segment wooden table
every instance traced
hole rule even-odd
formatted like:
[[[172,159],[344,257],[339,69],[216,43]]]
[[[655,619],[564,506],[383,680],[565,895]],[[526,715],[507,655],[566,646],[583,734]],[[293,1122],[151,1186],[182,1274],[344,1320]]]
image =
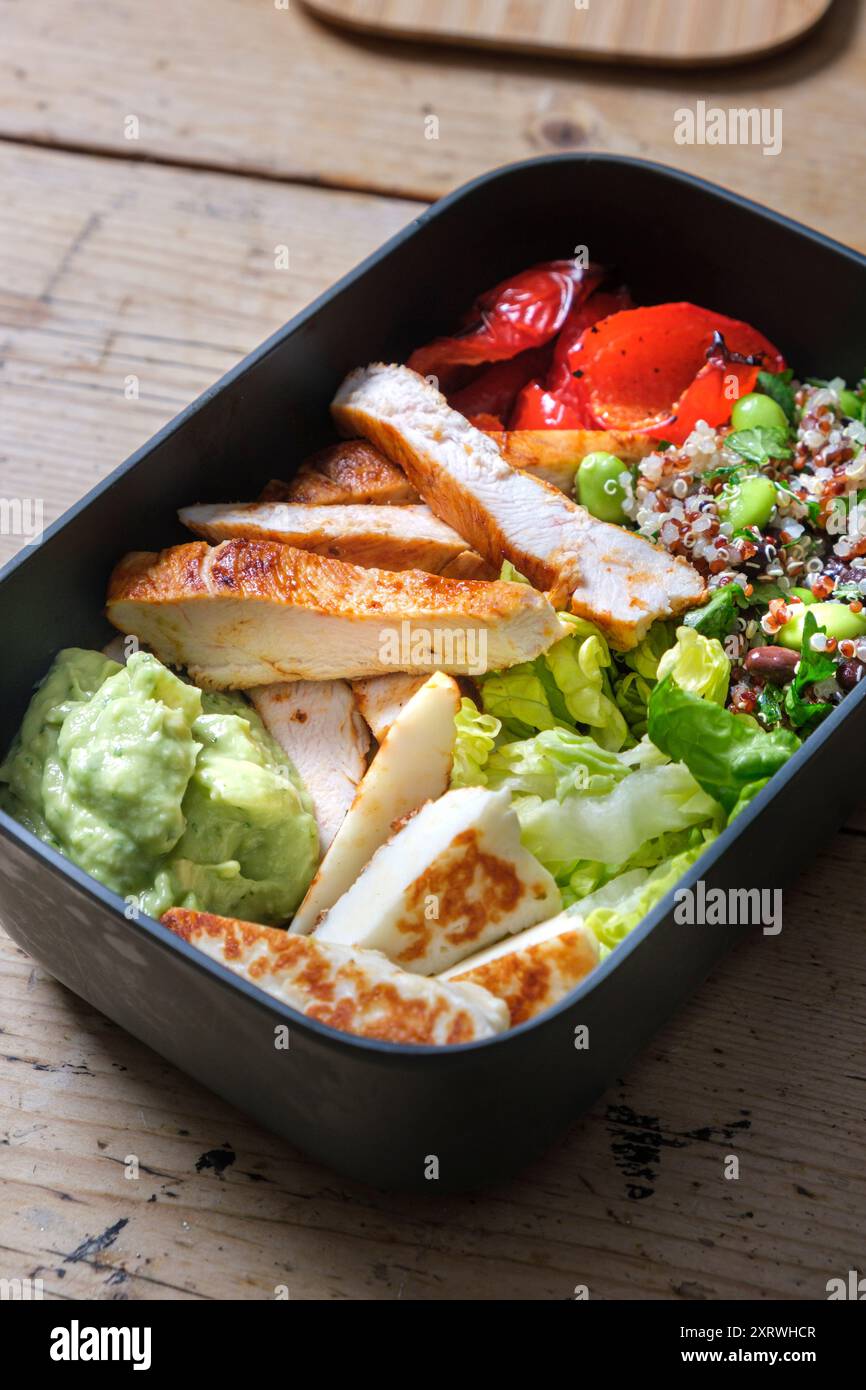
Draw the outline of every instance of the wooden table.
[[[0,490],[4,496],[43,496],[50,520],[275,327],[437,195],[491,165],[555,149],[594,148],[640,154],[708,175],[865,249],[862,73],[866,54],[866,25],[860,0],[840,0],[809,44],[765,64],[725,72],[656,74],[386,45],[325,29],[296,0],[192,0],[156,11],[133,0],[0,1],[0,246]],[[0,1277],[41,1277],[50,1298],[269,1298],[284,1284],[293,1298],[569,1298],[584,1283],[593,1297],[823,1298],[827,1278],[864,1266],[866,1064],[863,1041],[866,958],[861,921],[866,809],[859,812],[785,902],[782,935],[753,938],[732,955],[618,1084],[552,1151],[516,1180],[477,1197],[420,1200],[387,1196],[348,1184],[249,1122],[54,983],[0,933]],[[778,106],[784,113],[784,152],[772,160],[753,147],[683,147],[673,143],[673,110],[701,99],[720,106]],[[779,286],[810,304],[820,286]],[[274,247],[289,246],[290,271],[275,270]],[[739,1157],[739,1180],[724,1178],[727,1155]],[[425,139],[425,118],[438,115],[438,140]],[[127,1155],[139,1157],[139,1179],[125,1177]],[[2,559],[19,543],[0,536]]]

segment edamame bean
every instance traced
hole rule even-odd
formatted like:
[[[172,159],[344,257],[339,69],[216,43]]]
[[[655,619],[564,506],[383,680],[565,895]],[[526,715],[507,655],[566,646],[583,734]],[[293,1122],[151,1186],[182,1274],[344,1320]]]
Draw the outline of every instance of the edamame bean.
[[[598,519],[609,522],[621,523],[625,520],[622,504],[626,494],[619,478],[626,470],[622,461],[616,456],[608,452],[598,451],[586,455],[579,465],[576,476],[576,492],[579,503]]]
[[[851,610],[847,603],[840,601],[828,601],[805,605],[795,605],[792,617],[779,629],[778,638],[780,645],[797,650],[802,648],[803,628],[807,611],[813,612],[818,628],[824,628],[828,637],[833,637],[838,641],[848,639],[856,640],[866,635],[866,610],[856,613]]]
[[[840,407],[844,415],[855,420],[863,420],[863,403],[853,391],[844,389],[839,392],[838,398]]]
[[[735,532],[748,527],[755,526],[761,529],[767,524],[776,504],[776,490],[772,481],[762,475],[754,474],[746,477],[724,489],[718,499],[718,510],[723,519],[731,524]]]
[[[778,403],[769,396],[759,393],[749,393],[741,398],[734,404],[731,415],[731,423],[734,430],[741,430],[751,428],[779,428],[788,431],[789,425],[785,412]]]

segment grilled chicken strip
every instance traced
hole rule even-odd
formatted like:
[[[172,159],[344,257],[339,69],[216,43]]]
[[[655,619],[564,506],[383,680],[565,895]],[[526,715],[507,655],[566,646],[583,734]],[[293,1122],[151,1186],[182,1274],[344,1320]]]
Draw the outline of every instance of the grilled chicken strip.
[[[324,913],[333,906],[357,879],[377,849],[387,841],[397,826],[426,802],[444,794],[450,776],[456,731],[455,717],[460,705],[460,692],[455,680],[439,671],[427,680],[394,720],[359,787],[355,799],[292,921],[291,931],[310,932]]]
[[[546,430],[488,431],[488,435],[499,448],[505,461],[513,467],[541,479],[571,496],[573,492],[577,468],[584,457],[595,451],[612,452],[628,466],[647,456],[658,445],[658,441],[633,432],[589,430]]]
[[[638,643],[654,620],[676,615],[703,600],[704,581],[690,565],[627,530],[598,520],[544,481],[509,467],[493,440],[469,424],[430,383],[405,366],[376,364],[349,374],[332,402],[332,415],[342,432],[363,433],[400,465],[436,515],[449,524],[494,565],[506,557],[538,588],[549,593],[552,601],[596,623],[619,649],[629,649]]]
[[[298,771],[312,800],[322,852],[326,852],[344,819],[367,768],[367,756],[370,746],[369,728],[358,711],[352,689],[345,681],[294,681],[253,688],[248,693],[266,727]]]
[[[592,970],[599,960],[599,945],[596,936],[579,917],[563,912],[552,919],[517,934],[461,961],[437,977],[450,982],[473,983],[483,986],[508,1006],[511,1027],[538,1015],[560,1001]]]
[[[416,503],[421,500],[402,471],[364,439],[354,439],[329,446],[303,461],[294,477],[285,482],[272,479],[263,492],[260,500],[324,505],[345,504],[395,504]]]
[[[317,940],[382,950],[391,960],[410,972],[426,975],[439,973],[481,948],[547,918],[562,906],[559,891],[553,878],[520,842],[520,827],[507,790],[492,792],[480,786],[452,790],[421,808],[390,840],[379,848],[360,876],[324,917],[315,934]]]
[[[231,539],[212,549],[202,540],[155,553],[136,552],[126,556],[115,569],[109,584],[107,616],[120,631],[134,634],[166,663],[186,667],[196,682],[209,689],[242,689],[295,679],[349,679],[401,670],[424,675],[435,669],[473,675],[533,659],[561,636],[561,624],[546,599],[525,585],[451,580],[415,571],[401,573],[356,567],[273,542]]]
[[[211,958],[309,1018],[361,1037],[405,1044],[450,1044],[463,1043],[493,1036],[507,1027],[507,1008],[483,989],[472,985],[450,985],[401,971],[378,952],[328,944],[273,928],[184,909],[170,909],[161,919],[166,926]]]
[[[415,569],[436,573],[466,552],[466,542],[422,504],[399,506],[359,505],[318,506],[276,502],[270,503],[199,505],[180,509],[179,518],[192,532],[213,543],[237,537],[275,541],[353,564],[396,571]]]
[[[381,744],[397,717],[415,694],[425,683],[424,677],[406,675],[401,672],[352,681],[352,688],[358,709],[371,730],[377,742]]]
[[[446,564],[439,572],[445,577],[460,579],[493,580],[498,578],[500,570],[474,551],[470,550],[463,550],[460,554]]]

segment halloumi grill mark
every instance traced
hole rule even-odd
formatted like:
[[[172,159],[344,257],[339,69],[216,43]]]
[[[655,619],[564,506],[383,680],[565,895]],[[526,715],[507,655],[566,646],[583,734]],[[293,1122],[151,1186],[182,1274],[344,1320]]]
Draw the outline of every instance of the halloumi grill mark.
[[[473,983],[483,986],[508,1006],[511,1027],[538,1015],[562,1000],[599,962],[599,947],[597,938],[580,917],[563,912],[550,921],[544,922],[463,960],[438,977],[451,982]]]
[[[434,513],[465,537],[472,547],[496,565],[507,558],[553,601],[596,623],[619,649],[636,646],[655,619],[672,617],[703,600],[704,582],[691,566],[632,532],[597,520],[555,488],[527,473],[511,468],[492,439],[468,423],[430,383],[405,366],[376,364],[349,374],[331,404],[335,423],[343,432],[362,433],[401,466]]]
[[[396,571],[417,569],[437,574],[467,551],[465,540],[421,504],[398,506],[362,505],[335,505],[321,506],[274,502],[270,503],[199,505],[180,509],[179,518],[191,531],[214,544],[237,537],[274,541],[353,564]]]
[[[397,825],[426,802],[444,794],[451,771],[456,729],[454,720],[460,705],[460,688],[450,676],[438,672],[428,679],[397,714],[382,740],[343,823],[293,919],[291,931],[310,932],[321,916],[349,890],[379,847],[385,843]]]
[[[521,845],[519,824],[507,790],[495,792],[475,787],[452,790],[426,805],[377,852],[351,888],[337,902],[317,928],[316,939],[380,950],[407,971],[424,975],[439,973],[481,948],[551,916],[561,905],[559,890],[549,872]]]
[[[363,1038],[417,1045],[466,1043],[493,1036],[508,1026],[506,1006],[479,987],[448,984],[407,974],[377,952],[353,949],[255,924],[182,909],[171,909],[161,919],[166,926],[211,958],[309,1018]]]
[[[336,681],[295,681],[253,688],[249,695],[265,726],[298,771],[312,800],[322,852],[326,852],[344,819],[367,768],[367,756],[371,741],[367,724],[358,711],[353,691],[346,682]]]
[[[357,567],[268,541],[232,540],[213,548],[200,541],[156,553],[137,552],[123,558],[109,581],[107,615],[115,627],[146,642],[163,661],[186,667],[198,684],[210,689],[241,689],[293,679],[350,679],[402,670],[427,675],[436,668],[469,675],[533,659],[561,635],[559,619],[546,599],[525,585],[452,580],[415,571],[395,572]]]

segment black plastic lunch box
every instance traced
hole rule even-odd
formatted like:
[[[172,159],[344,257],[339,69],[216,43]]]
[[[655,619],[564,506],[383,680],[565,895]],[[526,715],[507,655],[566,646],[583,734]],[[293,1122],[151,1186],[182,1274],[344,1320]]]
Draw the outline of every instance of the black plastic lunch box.
[[[687,299],[752,323],[778,344],[799,373],[860,379],[866,360],[866,258],[761,207],[686,174],[628,158],[583,154],[536,159],[484,175],[436,204],[265,343],[140,450],[0,574],[0,626],[3,655],[0,742],[8,746],[36,684],[61,646],[102,646],[111,634],[101,614],[110,570],[127,549],[159,549],[188,538],[174,515],[184,503],[252,499],[269,477],[289,477],[305,454],[333,438],[327,404],[348,369],[377,359],[396,360],[454,322],[475,295],[509,273],[586,245],[592,259],[614,268],[639,303]],[[675,923],[672,892],[586,981],[553,1011],[496,1039],[449,1048],[411,1047],[358,1040],[306,1019],[209,960],[152,919],[127,920],[123,902],[0,812],[0,914],[11,936],[51,974],[179,1067],[331,1167],[376,1186],[433,1192],[486,1184],[521,1168],[604,1090],[744,929]],[[849,812],[866,775],[866,682],[828,719],[682,881],[726,888],[777,888],[794,877]],[[808,807],[809,835],[793,834]],[[287,1023],[289,1047],[277,1046],[277,1032]]]

